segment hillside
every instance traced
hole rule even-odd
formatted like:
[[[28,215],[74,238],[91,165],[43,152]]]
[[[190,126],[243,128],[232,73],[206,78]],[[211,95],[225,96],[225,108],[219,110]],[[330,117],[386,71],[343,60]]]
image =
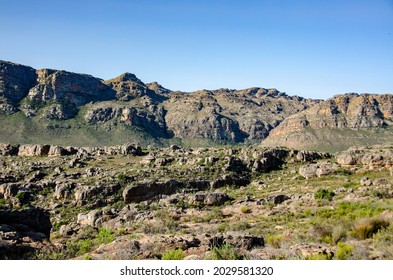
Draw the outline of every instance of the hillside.
[[[286,119],[270,132],[269,136],[263,143],[263,145],[270,146],[284,146],[293,148],[308,149],[314,149],[332,151],[345,149],[354,145],[368,145],[390,143],[393,135],[392,123],[393,119],[393,96],[390,94],[355,94],[354,93],[336,96],[299,113],[292,115]]]

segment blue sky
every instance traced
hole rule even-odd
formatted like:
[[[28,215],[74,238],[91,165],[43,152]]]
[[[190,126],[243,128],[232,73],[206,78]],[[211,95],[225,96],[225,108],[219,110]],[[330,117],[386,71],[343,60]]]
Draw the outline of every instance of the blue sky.
[[[0,0],[0,59],[16,62],[38,68],[52,68],[88,74],[104,79],[114,78],[124,72],[134,73],[144,82],[156,81],[173,90],[193,91],[198,89],[235,88],[240,89],[256,86],[270,88],[274,87],[291,95],[326,99],[336,94],[348,92],[393,93],[393,0],[347,1],[332,0],[328,1],[246,0],[238,1],[206,0],[194,1],[152,1],[101,0],[91,1],[83,0],[54,1],[40,0],[34,1]]]

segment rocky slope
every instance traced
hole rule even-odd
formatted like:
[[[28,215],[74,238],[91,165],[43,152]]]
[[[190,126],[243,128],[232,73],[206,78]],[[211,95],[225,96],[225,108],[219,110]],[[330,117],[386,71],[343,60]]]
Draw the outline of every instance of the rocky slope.
[[[269,136],[263,143],[264,145],[283,146],[295,148],[312,148],[317,149],[346,148],[352,145],[368,145],[375,144],[390,143],[393,135],[391,128],[393,117],[393,95],[389,94],[356,94],[352,93],[336,96],[299,113],[292,115],[286,119],[270,132]]]

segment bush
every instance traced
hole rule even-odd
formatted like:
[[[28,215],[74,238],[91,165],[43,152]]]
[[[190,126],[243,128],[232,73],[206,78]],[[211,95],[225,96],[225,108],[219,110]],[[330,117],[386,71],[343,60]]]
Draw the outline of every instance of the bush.
[[[184,252],[180,247],[179,249],[167,251],[161,258],[163,260],[183,260],[185,256]]]
[[[333,254],[331,253],[317,253],[319,254],[308,255],[310,256],[306,257],[307,260],[332,260],[333,258]]]
[[[29,192],[21,191],[16,194],[15,198],[19,200],[19,201],[22,205],[27,204],[31,201],[32,197],[31,198],[31,193]]]
[[[338,246],[336,253],[337,259],[341,260],[345,260],[349,258],[352,254],[353,248],[351,245],[348,245],[342,242],[340,242],[339,241]]]
[[[315,192],[314,197],[315,199],[326,200],[331,201],[333,198],[335,194],[334,192],[326,189],[319,189]]]
[[[87,252],[91,251],[94,245],[93,242],[94,244],[93,240],[89,239],[85,239],[87,240],[82,240],[78,242],[79,249],[78,253],[79,255],[89,253]]]
[[[271,245],[274,248],[280,248],[282,244],[282,238],[283,240],[282,236],[278,235],[280,236],[274,236],[270,235],[272,236],[268,236],[267,243]]]
[[[132,182],[132,178],[124,174],[119,174],[117,177],[118,183],[123,187],[127,185]]]
[[[115,235],[113,231],[107,228],[100,228],[97,235],[96,239],[98,244],[105,244],[110,243],[115,239]]]
[[[332,233],[332,240],[334,244],[336,244],[340,241],[346,238],[347,236],[347,229],[342,225],[338,225],[334,227]]]
[[[3,198],[1,198],[0,201],[0,208],[5,207],[6,203],[6,200]]]
[[[230,244],[224,244],[223,246],[217,247],[212,248],[211,252],[210,253],[206,258],[206,259],[213,260],[237,260],[241,259],[241,258],[236,252],[235,248]]]
[[[240,211],[245,214],[250,213],[252,212],[251,208],[250,208],[247,206],[241,206]]]
[[[384,229],[388,227],[390,223],[387,221],[383,219],[374,218],[370,218],[370,219],[363,220],[354,226],[352,231],[352,235],[357,238],[363,240],[370,238],[379,231]]]
[[[223,222],[217,225],[217,231],[221,233],[223,233],[229,230],[230,226],[229,228],[229,223],[227,222]]]

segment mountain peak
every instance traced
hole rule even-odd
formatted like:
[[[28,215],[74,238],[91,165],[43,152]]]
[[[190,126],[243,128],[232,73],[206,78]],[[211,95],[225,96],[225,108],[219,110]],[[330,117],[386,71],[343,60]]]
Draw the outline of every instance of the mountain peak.
[[[127,72],[125,73],[124,73],[115,78],[114,78],[109,81],[116,81],[121,82],[132,81],[140,83],[142,83],[142,81],[135,76],[137,75]]]

